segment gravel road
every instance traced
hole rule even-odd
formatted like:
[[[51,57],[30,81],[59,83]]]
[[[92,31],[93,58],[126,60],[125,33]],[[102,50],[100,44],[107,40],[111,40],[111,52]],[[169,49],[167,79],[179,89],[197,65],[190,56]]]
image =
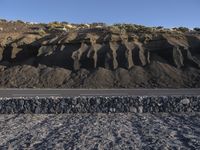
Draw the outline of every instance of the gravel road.
[[[38,114],[0,115],[0,149],[44,149],[72,149],[81,150],[88,149],[86,150],[109,149],[162,149],[162,150],[167,149],[200,149],[200,113],[196,112],[192,113],[157,113],[153,114],[147,113],[113,113],[105,114],[101,113],[79,114],[81,113],[73,114]]]

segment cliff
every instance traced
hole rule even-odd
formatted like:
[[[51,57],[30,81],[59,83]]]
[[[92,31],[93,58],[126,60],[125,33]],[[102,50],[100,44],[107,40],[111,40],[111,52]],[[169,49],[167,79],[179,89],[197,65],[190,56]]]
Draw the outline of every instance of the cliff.
[[[196,31],[191,31],[183,32],[166,29],[149,29],[144,31],[140,29],[136,29],[132,31],[124,31],[118,28],[110,26],[102,27],[79,28],[71,30],[50,30],[47,25],[32,25],[25,23],[1,22],[0,25],[3,29],[0,33],[0,87],[47,87],[51,88],[55,87],[66,88],[132,88],[136,87],[155,88],[159,87],[166,88],[171,88],[200,87],[200,33]]]

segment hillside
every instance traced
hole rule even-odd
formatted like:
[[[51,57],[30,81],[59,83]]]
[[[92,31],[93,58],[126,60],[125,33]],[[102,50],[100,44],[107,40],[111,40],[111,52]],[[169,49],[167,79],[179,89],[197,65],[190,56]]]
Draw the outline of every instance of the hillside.
[[[146,88],[195,88],[200,87],[200,32],[195,30],[190,30],[183,28],[165,29],[161,27],[146,27],[138,25],[120,24],[109,26],[102,24],[82,24],[56,23],[42,24],[26,23],[19,21],[14,22],[10,21],[0,20],[0,87],[15,88],[99,88],[137,88],[141,87]]]

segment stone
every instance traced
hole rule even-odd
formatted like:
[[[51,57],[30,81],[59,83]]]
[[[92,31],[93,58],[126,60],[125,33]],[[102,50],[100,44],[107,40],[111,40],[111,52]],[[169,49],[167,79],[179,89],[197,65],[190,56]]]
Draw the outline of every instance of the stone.
[[[182,53],[180,49],[176,47],[174,47],[173,50],[173,57],[175,65],[179,68],[182,68],[180,67],[184,66],[183,61],[184,61]]]
[[[2,47],[0,47],[0,62],[2,60],[3,56],[4,48]]]
[[[199,112],[200,108],[199,103],[197,105],[195,101],[200,101],[200,97],[192,96],[182,99],[182,96],[170,96],[166,97],[148,96],[143,99],[143,106],[139,105],[137,101],[136,102],[137,97],[131,96],[122,96],[124,97],[116,96],[112,97],[112,96],[103,97],[97,96],[86,96],[60,97],[58,98],[53,96],[51,97],[45,97],[47,98],[38,97],[26,98],[28,97],[12,98],[1,98],[0,105],[0,113],[6,113],[8,114],[19,113],[23,114],[28,113],[49,113],[49,111],[54,114],[61,113],[68,113],[66,112],[75,113],[113,113],[117,112],[124,113],[140,113],[138,114],[145,113],[158,113],[158,106],[151,104],[161,103],[163,109],[160,109],[159,112],[167,113],[168,112]],[[184,105],[188,105],[186,109],[182,109],[182,105],[177,105],[174,100],[180,100],[180,103]],[[134,100],[131,102],[126,100],[127,98]],[[113,104],[109,103],[114,100],[116,100]],[[101,98],[101,103],[97,102]],[[151,103],[147,103],[148,100]],[[115,102],[118,104],[114,105]],[[188,106],[189,102],[191,105]]]
[[[185,98],[181,100],[181,104],[188,105],[190,103],[190,99],[186,98]]]
[[[74,70],[79,70],[81,66],[81,65],[80,61],[83,55],[88,49],[89,48],[87,44],[85,43],[81,43],[81,47],[77,50],[73,52],[71,57],[74,61],[74,68],[73,66]]]
[[[130,112],[138,113],[137,112],[137,111],[136,107],[130,107]]]
[[[138,111],[139,113],[143,113],[143,106],[139,106],[138,109]]]
[[[119,46],[120,45],[115,42],[109,42],[110,49],[111,49],[112,63],[112,68],[115,69],[118,67],[117,55],[117,51],[119,47]]]

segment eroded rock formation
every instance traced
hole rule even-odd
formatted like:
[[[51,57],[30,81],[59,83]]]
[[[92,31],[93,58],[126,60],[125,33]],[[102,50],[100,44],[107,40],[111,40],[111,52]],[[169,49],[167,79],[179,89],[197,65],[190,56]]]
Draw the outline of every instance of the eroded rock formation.
[[[100,32],[89,31],[75,31],[67,33],[57,34],[54,33],[41,36],[36,34],[27,33],[17,36],[10,36],[3,39],[0,44],[0,63],[1,67],[0,78],[0,86],[3,87],[89,87],[94,88],[137,87],[200,87],[200,35],[196,33],[187,34],[167,33],[158,32],[152,33],[115,33],[105,29]],[[42,68],[45,70],[51,70],[43,74]],[[82,77],[78,78],[79,74]],[[28,78],[33,78],[33,80]]]

